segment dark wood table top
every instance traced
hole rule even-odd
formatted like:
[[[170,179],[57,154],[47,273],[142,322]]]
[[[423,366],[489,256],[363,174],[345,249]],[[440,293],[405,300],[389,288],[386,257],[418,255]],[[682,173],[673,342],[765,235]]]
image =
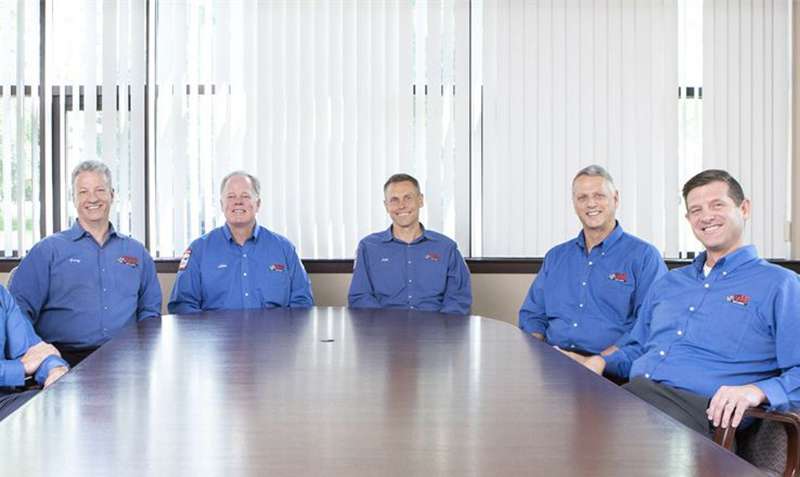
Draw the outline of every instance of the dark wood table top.
[[[330,475],[400,475],[685,476],[739,476],[759,474],[754,467],[676,422],[507,323],[479,317],[462,318],[423,312],[350,310],[341,308],[224,312],[146,320],[127,329],[0,425],[0,475],[5,476]]]

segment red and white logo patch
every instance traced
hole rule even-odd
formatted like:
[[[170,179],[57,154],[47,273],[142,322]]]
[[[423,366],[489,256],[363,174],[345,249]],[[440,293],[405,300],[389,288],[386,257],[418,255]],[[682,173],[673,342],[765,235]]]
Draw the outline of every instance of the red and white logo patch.
[[[129,256],[122,256],[118,258],[117,262],[131,267],[134,268],[138,265],[138,259],[137,257]]]
[[[177,270],[181,271],[185,269],[188,265],[190,259],[191,253],[192,252],[190,248],[187,248],[182,257],[179,265],[179,269]]]
[[[622,272],[617,272],[610,274],[608,277],[610,280],[622,283],[626,283],[627,281],[627,274]]]
[[[286,268],[285,264],[275,263],[271,265],[270,264],[269,270],[273,271],[274,272],[284,272]]]
[[[750,299],[749,295],[739,294],[733,294],[735,295],[730,295],[726,297],[726,301],[732,303],[743,306],[745,306],[749,303]]]
[[[426,254],[424,258],[427,260],[437,262],[440,260],[440,255],[436,253],[432,252],[430,252]]]

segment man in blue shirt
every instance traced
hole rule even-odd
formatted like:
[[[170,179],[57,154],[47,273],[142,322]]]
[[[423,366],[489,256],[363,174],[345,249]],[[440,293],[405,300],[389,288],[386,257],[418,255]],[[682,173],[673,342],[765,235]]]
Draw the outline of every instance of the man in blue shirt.
[[[605,371],[632,378],[626,388],[695,430],[710,435],[709,420],[715,427],[739,426],[746,408],[767,404],[770,408],[782,410],[800,405],[800,283],[795,273],[759,258],[754,247],[743,245],[743,232],[751,207],[738,182],[725,171],[707,170],[691,178],[683,188],[688,220],[695,235],[706,248],[692,264],[672,271],[655,283],[642,308],[628,343],[609,356],[573,357],[597,373]]]
[[[519,326],[526,332],[559,348],[582,354],[612,353],[625,340],[634,324],[636,313],[654,280],[666,272],[666,267],[658,251],[650,244],[624,232],[615,217],[620,197],[608,172],[600,166],[592,165],[579,171],[572,182],[572,198],[575,211],[583,227],[577,237],[553,248],[546,254],[543,265],[531,286],[519,313]]]
[[[245,172],[237,171],[226,176],[221,183],[221,204],[227,223],[194,240],[183,256],[168,305],[169,313],[186,314],[208,310],[286,307],[310,307],[314,304],[309,279],[293,245],[285,238],[256,224],[256,215],[260,207],[260,184],[257,178]]]
[[[388,179],[384,186],[384,204],[392,224],[387,230],[369,235],[359,242],[347,303],[353,308],[403,308],[463,315],[469,315],[472,300],[470,274],[455,242],[441,234],[425,229],[419,221],[419,210],[425,203],[416,178],[406,174],[395,174]]]
[[[117,331],[130,322],[160,315],[162,297],[153,260],[140,242],[115,231],[109,219],[114,193],[110,171],[106,165],[97,161],[84,161],[72,171],[73,198],[78,218],[71,228],[47,237],[36,244],[21,262],[10,284],[10,291],[25,314],[29,316],[39,336],[56,346],[70,365],[75,365],[114,336]]]
[[[36,335],[30,322],[21,312],[13,298],[5,288],[0,285],[0,421],[6,417],[38,392],[38,390],[22,390],[27,377],[33,377],[38,384],[47,387],[68,371],[67,363],[61,358],[56,348],[44,342]]]

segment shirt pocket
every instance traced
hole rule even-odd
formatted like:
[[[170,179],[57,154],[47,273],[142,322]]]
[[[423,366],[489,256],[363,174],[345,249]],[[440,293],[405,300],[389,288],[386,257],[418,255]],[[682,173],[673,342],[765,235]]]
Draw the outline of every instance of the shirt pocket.
[[[289,306],[290,284],[289,273],[287,267],[281,271],[267,270],[258,284],[258,290],[262,308],[281,307]]]
[[[447,265],[442,258],[436,259],[425,258],[421,261],[416,278],[419,282],[420,287],[426,295],[435,296],[442,295],[445,291],[447,279]]]
[[[598,289],[595,298],[604,305],[612,308],[615,314],[623,319],[629,315],[631,311],[632,296],[636,288],[634,278],[632,272],[624,270],[598,270],[602,275],[593,282],[598,284]]]
[[[751,302],[745,305],[727,302],[711,311],[693,315],[689,317],[691,340],[703,348],[726,358],[733,359],[737,357],[745,334],[750,328],[754,315],[756,304]]]
[[[66,257],[53,267],[51,273],[51,294],[56,295],[72,300],[79,296],[83,301],[88,297],[97,297],[99,290],[99,273],[101,273],[97,264],[97,257],[86,254],[80,254]]]
[[[115,282],[115,287],[118,293],[125,297],[138,296],[139,287],[141,280],[141,263],[134,266],[116,261],[110,267],[113,272],[113,278]]]
[[[390,297],[396,295],[404,288],[406,280],[404,270],[405,265],[400,257],[382,257],[369,260],[369,265],[370,277],[374,290],[377,295]]]

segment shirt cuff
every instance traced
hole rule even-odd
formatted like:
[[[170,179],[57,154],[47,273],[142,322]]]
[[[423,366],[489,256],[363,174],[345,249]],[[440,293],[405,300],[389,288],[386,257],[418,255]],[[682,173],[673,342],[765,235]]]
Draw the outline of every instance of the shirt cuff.
[[[546,331],[546,325],[541,321],[536,319],[528,318],[520,322],[520,328],[528,334],[537,333],[545,335]]]
[[[43,361],[35,373],[34,378],[38,384],[42,385],[44,384],[52,369],[62,366],[69,368],[68,364],[61,358],[54,355],[50,355]]]
[[[628,378],[631,363],[626,355],[619,349],[611,354],[602,358],[606,361],[605,373],[615,376],[623,378]]]
[[[787,410],[789,407],[789,399],[778,377],[776,377],[754,384],[764,392],[769,402],[768,409],[771,410]]]

